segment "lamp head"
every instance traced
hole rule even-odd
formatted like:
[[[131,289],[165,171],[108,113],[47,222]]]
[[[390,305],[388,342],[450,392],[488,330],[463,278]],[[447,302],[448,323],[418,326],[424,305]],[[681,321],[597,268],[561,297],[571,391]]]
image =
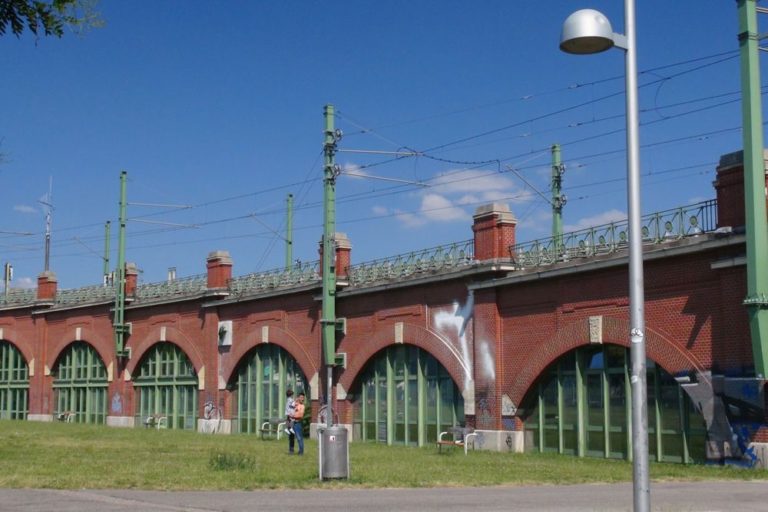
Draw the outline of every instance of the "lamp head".
[[[571,14],[564,22],[561,35],[560,49],[566,53],[577,54],[589,54],[603,52],[613,47],[615,43],[613,30],[607,17],[597,10],[589,9],[582,9]]]

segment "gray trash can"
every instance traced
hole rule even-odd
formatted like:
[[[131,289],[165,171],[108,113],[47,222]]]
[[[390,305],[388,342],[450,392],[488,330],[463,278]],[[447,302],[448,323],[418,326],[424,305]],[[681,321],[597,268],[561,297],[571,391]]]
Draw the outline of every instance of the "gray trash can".
[[[335,425],[330,427],[322,426],[318,428],[319,454],[319,476],[320,480],[331,479],[348,479],[350,475],[349,466],[348,433],[347,428]]]

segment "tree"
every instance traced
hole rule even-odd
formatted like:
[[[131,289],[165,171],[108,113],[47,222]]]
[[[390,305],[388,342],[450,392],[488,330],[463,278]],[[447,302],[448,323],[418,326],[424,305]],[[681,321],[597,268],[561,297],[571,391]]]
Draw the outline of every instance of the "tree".
[[[0,0],[0,36],[5,35],[9,31],[18,37],[27,29],[37,36],[44,35],[61,37],[66,26],[79,30],[99,26],[101,22],[94,9],[94,5],[97,0]]]

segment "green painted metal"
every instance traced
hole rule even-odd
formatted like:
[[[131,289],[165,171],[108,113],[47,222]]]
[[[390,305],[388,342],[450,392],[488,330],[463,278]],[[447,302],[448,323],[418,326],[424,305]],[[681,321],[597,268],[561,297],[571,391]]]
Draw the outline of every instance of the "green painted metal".
[[[103,273],[105,285],[107,283],[107,279],[110,271],[110,264],[109,266],[110,256],[111,221],[107,220],[105,224],[105,243],[104,247],[103,268]]]
[[[181,349],[173,343],[159,342],[151,348],[143,358],[133,383],[136,393],[136,425],[139,426],[159,423],[169,428],[195,430],[198,413],[198,378],[191,362]],[[160,418],[166,419],[160,423]]]
[[[23,420],[27,418],[28,410],[29,372],[27,363],[19,350],[12,343],[0,339],[0,420],[7,419]]]
[[[285,270],[289,271],[293,265],[293,194],[288,194],[287,199],[287,208],[286,231],[285,241],[286,245],[285,260]]]
[[[308,391],[307,380],[295,359],[286,351],[280,347],[272,344],[262,344],[247,354],[237,369],[237,376],[233,386],[236,391],[237,414],[233,418],[233,425],[236,432],[247,433],[259,433],[263,423],[275,419],[284,419],[284,413],[287,388],[293,389],[295,393]],[[305,416],[309,416],[309,411],[305,411]]]
[[[368,441],[416,446],[423,446],[436,442],[439,433],[464,422],[463,400],[457,387],[446,370],[426,351],[410,345],[395,345],[384,350],[368,363],[354,389],[354,429],[356,437]]]
[[[207,276],[203,274],[173,279],[172,281],[165,281],[154,283],[141,284],[136,287],[135,296],[138,301],[147,300],[173,299],[173,298],[197,295],[204,293],[207,289]]]
[[[106,367],[100,356],[91,345],[83,341],[76,341],[63,352],[53,370],[54,414],[60,418],[79,423],[91,423],[102,424],[106,423],[107,407],[107,391],[108,387]]]
[[[547,451],[591,457],[632,459],[631,420],[631,397],[629,379],[629,359],[628,350],[615,344],[596,347],[582,347],[565,355],[547,369],[523,401],[522,410],[526,411],[525,430],[534,437],[531,448],[541,452]],[[649,408],[654,417],[650,423],[651,455],[658,461],[690,463],[704,461],[706,430],[704,421],[684,391],[673,377],[652,362],[648,360],[647,377]],[[576,433],[569,431],[570,415],[569,409],[575,401],[582,412],[577,414]],[[578,389],[570,391],[573,382]],[[573,400],[573,391],[578,399]]]
[[[412,276],[416,277],[423,274],[456,268],[470,265],[474,260],[474,240],[467,240],[453,243],[362,263],[350,266],[348,270],[349,283],[353,287]]]
[[[287,270],[283,268],[275,269],[262,272],[249,274],[231,279],[229,283],[229,289],[231,294],[236,297],[252,294],[267,293],[275,289],[281,289],[300,286],[320,281],[318,261],[296,263]]]
[[[125,345],[125,340],[129,330],[125,322],[125,298],[126,272],[125,265],[127,206],[127,171],[122,171],[120,175],[119,227],[117,268],[115,274],[115,298],[114,319],[113,324],[116,355],[119,358],[126,356]]]
[[[565,197],[562,193],[562,178],[564,171],[564,167],[561,161],[561,149],[559,144],[554,144],[551,148],[552,161],[551,172],[552,211],[552,237],[555,243],[555,248],[559,248],[562,246],[563,224],[562,213],[565,202]]]
[[[325,126],[324,159],[324,223],[322,269],[322,318],[321,316],[323,358],[329,374],[328,378],[329,386],[327,390],[328,405],[330,405],[331,388],[330,386],[332,369],[335,365],[336,323],[335,303],[336,285],[335,252],[335,183],[338,172],[335,165],[335,154],[337,150],[338,137],[334,128],[334,106],[329,104],[324,107]],[[329,427],[332,422],[333,414],[328,414]]]
[[[620,221],[564,234],[562,240],[562,249],[558,249],[555,238],[551,237],[515,245],[509,248],[514,263],[521,268],[529,268],[549,265],[578,258],[588,258],[628,250],[628,221]],[[715,199],[647,215],[642,220],[642,235],[643,243],[649,245],[710,232],[716,229],[717,205]]]
[[[768,268],[765,264],[768,259],[768,220],[766,216],[765,167],[759,55],[759,32],[757,20],[757,0],[738,0],[739,30],[739,39],[741,55],[742,108],[743,122],[745,209],[747,245],[747,297],[744,302],[747,307],[750,325],[755,372],[758,376],[766,377],[768,368]]]

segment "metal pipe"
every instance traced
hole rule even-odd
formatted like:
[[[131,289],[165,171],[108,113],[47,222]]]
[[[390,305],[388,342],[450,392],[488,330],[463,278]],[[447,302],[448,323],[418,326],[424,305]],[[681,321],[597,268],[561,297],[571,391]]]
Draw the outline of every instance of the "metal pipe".
[[[627,151],[629,254],[629,284],[631,384],[632,412],[633,488],[633,502],[635,512],[650,512],[650,494],[647,416],[646,357],[645,339],[643,254],[641,222],[639,137],[639,118],[636,49],[636,35],[635,0],[625,0],[625,26],[627,45],[625,56]]]

